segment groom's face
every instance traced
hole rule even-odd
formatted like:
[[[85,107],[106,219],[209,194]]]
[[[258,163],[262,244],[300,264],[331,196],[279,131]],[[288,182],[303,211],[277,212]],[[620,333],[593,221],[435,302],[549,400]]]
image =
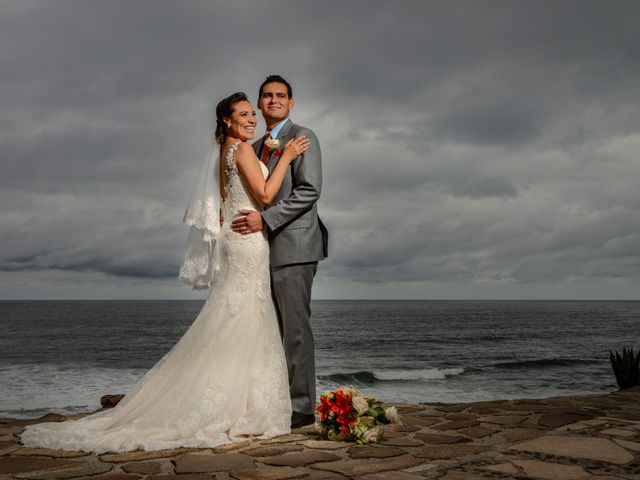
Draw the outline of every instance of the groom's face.
[[[292,108],[294,104],[293,100],[289,97],[286,85],[278,82],[272,82],[267,84],[263,87],[262,94],[259,100],[258,106],[268,124],[281,121],[289,117]]]

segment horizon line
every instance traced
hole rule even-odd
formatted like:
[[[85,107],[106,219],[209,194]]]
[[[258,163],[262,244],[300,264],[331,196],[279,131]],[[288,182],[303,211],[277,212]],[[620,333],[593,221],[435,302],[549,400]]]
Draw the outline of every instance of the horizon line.
[[[385,298],[378,298],[374,299],[366,298],[312,298],[311,301],[362,301],[377,302],[400,301],[582,301],[587,302],[610,301],[630,301],[628,302],[640,301],[640,298],[562,298]],[[31,301],[35,302],[56,301],[132,301],[204,301],[207,299],[179,298],[86,298],[71,299],[67,298],[53,299],[47,298],[42,298],[38,299],[0,299],[0,302],[27,302]]]

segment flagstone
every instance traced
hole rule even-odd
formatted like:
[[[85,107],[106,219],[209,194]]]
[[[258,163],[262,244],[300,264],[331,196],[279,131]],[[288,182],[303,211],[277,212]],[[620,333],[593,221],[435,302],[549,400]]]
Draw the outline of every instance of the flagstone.
[[[47,422],[59,422],[67,420],[72,419],[72,416],[67,416],[55,413],[49,413],[41,417],[33,419],[26,419],[16,420],[15,424],[24,427],[30,425]],[[85,415],[83,413],[80,417]]]
[[[24,428],[19,426],[13,425],[6,425],[8,426],[4,426],[0,427],[0,435],[11,435],[18,434],[23,432]]]
[[[301,441],[309,439],[309,435],[292,433],[293,434],[288,434],[280,436],[270,439],[270,443],[286,443],[290,442]]]
[[[479,425],[479,421],[475,419],[467,419],[463,420],[455,420],[442,423],[430,427],[434,430],[442,431],[451,430],[458,430],[464,428],[473,427]]]
[[[0,421],[0,478],[44,480],[56,478],[94,478],[98,480],[237,480],[305,478],[309,480],[367,480],[437,478],[441,480],[476,480],[494,478],[526,478],[540,480],[640,480],[640,420],[640,389],[633,395],[608,395],[591,398],[577,396],[555,399],[462,404],[402,405],[406,424],[386,425],[381,443],[368,445],[320,440],[311,425],[273,440],[237,443],[208,449],[180,449],[146,452],[108,453],[97,456],[88,452],[69,452],[21,446],[17,435],[24,424],[57,419],[54,415],[35,420]],[[19,469],[3,474],[3,469]]]
[[[414,456],[421,458],[436,459],[447,459],[463,457],[480,453],[485,452],[490,448],[489,446],[473,444],[456,444],[452,445],[425,446],[422,451],[414,454]]]
[[[468,409],[468,411],[474,414],[480,415],[484,415],[497,413],[503,410],[504,406],[497,403],[489,402],[491,403],[486,403],[478,402],[480,403],[472,404]]]
[[[628,411],[629,410],[620,410],[622,411],[614,412],[610,411],[607,416],[614,418],[625,419],[640,420],[640,412],[636,412],[636,413]]]
[[[334,472],[306,469],[308,476],[302,477],[306,480],[350,480],[349,478],[341,474]]]
[[[351,477],[354,476],[380,472],[401,470],[407,468],[423,463],[423,460],[413,458],[408,455],[381,459],[372,458],[362,459],[339,460],[334,462],[319,463],[312,466],[313,469],[332,471]]]
[[[161,473],[162,469],[162,464],[157,461],[149,461],[145,462],[136,462],[124,464],[120,467],[127,473],[135,473],[147,475],[156,474]]]
[[[465,437],[459,436],[455,436],[442,434],[428,433],[419,432],[415,434],[415,438],[429,444],[450,444],[459,443],[470,442],[471,440]]]
[[[625,464],[633,461],[633,455],[608,439],[577,436],[560,435],[554,436],[550,434],[509,447],[513,450],[533,452],[578,459],[585,459],[602,461],[615,464]]]
[[[252,469],[245,469],[233,471],[232,474],[233,478],[240,480],[281,480],[301,478],[307,477],[307,470],[303,468],[295,468],[288,466],[282,466],[278,467],[270,466],[262,466]]]
[[[523,428],[531,429],[540,430],[540,434],[546,433],[544,432],[548,430],[546,427],[542,426],[535,422],[530,420],[521,423],[517,425],[518,427]]]
[[[638,432],[631,430],[624,429],[618,428],[609,428],[611,429],[606,429],[601,431],[600,433],[602,434],[620,437],[631,437],[636,436]]]
[[[479,469],[484,470],[507,474],[518,474],[520,471],[511,463],[499,463],[501,464],[485,465],[478,467]]]
[[[255,457],[261,457],[281,455],[288,452],[299,451],[303,450],[303,446],[296,444],[282,444],[280,445],[265,445],[243,450],[242,453],[248,455]],[[329,441],[325,442],[343,447],[345,447],[344,443],[340,442],[332,442]],[[312,442],[312,441],[306,441],[302,443]]]
[[[542,426],[554,429],[565,425],[574,423],[581,420],[585,419],[585,417],[580,415],[569,413],[564,413],[562,414],[545,414],[538,420],[538,424]]]
[[[236,450],[242,449],[247,447],[251,445],[252,441],[243,441],[245,442],[240,442],[220,445],[211,449],[212,453],[217,454],[221,454]]]
[[[445,413],[438,410],[437,410],[435,406],[429,405],[425,405],[423,409],[418,411],[411,412],[412,417],[413,416],[417,416],[438,417],[442,417],[446,414]]]
[[[399,425],[388,425],[384,426],[383,431],[384,429],[384,435],[389,436],[402,436],[414,432],[422,430],[423,427],[416,425],[401,424]]]
[[[34,480],[55,480],[86,476],[96,475],[110,471],[113,467],[113,465],[94,460],[87,462],[71,462],[66,465],[58,467],[44,469],[36,471],[17,473],[13,474],[14,478]]]
[[[6,449],[15,445],[17,445],[18,442],[17,439],[7,439],[3,440],[0,440],[0,450]]]
[[[359,480],[424,480],[423,476],[411,473],[405,472],[397,472],[385,472],[370,474],[365,475],[356,477]]]
[[[25,456],[41,456],[59,458],[70,458],[87,456],[91,455],[91,452],[78,451],[74,451],[56,450],[45,448],[41,448],[23,447],[13,452],[14,455]]]
[[[482,422],[510,426],[519,424],[523,422],[527,419],[527,415],[518,415],[508,414],[504,415],[496,414],[481,417],[478,419]]]
[[[37,471],[49,468],[60,467],[71,464],[71,461],[58,459],[35,457],[2,457],[0,460],[0,474],[12,474],[20,472],[24,472]]]
[[[300,443],[300,445],[308,448],[317,449],[335,450],[348,447],[351,444],[344,442],[340,442],[325,440],[307,440]],[[302,450],[301,446],[299,449]],[[298,447],[298,445],[295,446]]]
[[[296,434],[302,434],[313,435],[317,434],[317,430],[315,424],[309,424],[311,425],[307,425],[297,428],[291,430],[291,433]]]
[[[397,438],[401,438],[405,437],[411,433],[413,432],[405,431],[388,431],[385,429],[383,429],[383,433],[382,438],[386,439]],[[422,429],[418,427],[416,427],[415,431],[418,431]]]
[[[487,480],[488,477],[478,474],[472,472],[464,471],[458,471],[450,470],[443,476],[438,479],[441,480]]]
[[[605,426],[610,427],[619,427],[627,429],[636,430],[640,430],[640,422],[627,419],[611,418],[604,417],[601,419],[606,420]]]
[[[146,476],[146,480],[221,480],[225,480],[230,479],[229,474],[225,472],[221,474],[216,474],[212,478],[212,475],[200,473],[194,474],[184,474],[178,475],[174,474],[154,475],[147,477]],[[96,477],[97,480],[101,477]]]
[[[617,437],[614,441],[614,442],[628,450],[630,450],[636,452],[640,452],[640,443],[632,441],[621,439],[617,439]]]
[[[565,425],[556,429],[556,430],[560,431],[564,431],[575,432],[582,431],[593,428],[593,426],[591,425],[586,424],[582,422],[576,422],[578,423],[573,423]]]
[[[351,458],[385,458],[399,456],[407,453],[402,449],[391,446],[368,446],[354,446],[349,448],[347,452]]]
[[[139,475],[132,474],[118,473],[113,474],[99,475],[91,478],[98,480],[137,480],[141,478]],[[212,480],[209,476],[207,480]]]
[[[503,438],[508,442],[512,442],[526,440],[538,437],[544,434],[544,432],[540,430],[535,429],[523,428],[515,428],[511,429],[504,430],[498,435]]]
[[[137,450],[135,451],[123,453],[107,453],[99,456],[100,460],[106,462],[119,463],[123,462],[145,460],[157,458],[169,458],[195,451],[195,449],[187,448],[179,448],[177,449],[150,451]],[[200,453],[209,452],[211,450],[201,450]]]
[[[433,425],[439,423],[443,421],[443,417],[418,416],[402,416],[402,422],[406,425],[415,425],[423,427]]]
[[[338,460],[341,458],[340,456],[319,450],[304,450],[306,451],[286,453],[275,456],[261,458],[261,462],[268,465],[283,466],[298,467],[316,463]]]
[[[508,407],[502,409],[511,413],[515,414],[516,412],[520,412],[520,414],[539,413],[539,414],[548,412],[557,408],[551,406],[539,403],[528,403],[524,402],[516,402],[512,405]]]
[[[402,405],[396,404],[395,406],[398,412],[402,415],[422,411],[430,407],[427,406],[415,405]]]
[[[493,428],[480,425],[476,425],[469,428],[466,428],[459,430],[459,433],[472,438],[483,438],[493,434],[500,431],[500,430]]]
[[[0,449],[0,456],[5,456],[11,454],[11,453],[16,451],[21,448],[20,444],[16,443],[15,443],[5,448]]]
[[[396,438],[383,438],[381,442],[382,444],[387,445],[399,447],[416,447],[423,446],[424,442],[420,441],[420,440],[407,437],[400,437]]]
[[[179,457],[174,460],[176,473],[199,473],[223,471],[252,468],[254,465],[254,459],[244,454],[238,453],[231,453],[220,455],[193,453],[187,453]]]
[[[584,477],[578,480],[638,480],[640,479],[640,475],[631,475],[629,476],[625,475],[625,477],[618,476],[604,475],[596,475],[598,476],[591,475],[586,476],[588,477]]]
[[[404,469],[403,471],[405,472],[412,473],[425,472],[429,470],[432,470],[438,467],[438,464],[432,463],[423,463],[418,465]]]
[[[477,419],[478,415],[471,413],[464,413],[454,412],[452,413],[446,413],[443,417],[447,420],[473,420]]]
[[[564,465],[534,460],[529,460],[519,459],[511,461],[514,465],[521,468],[524,472],[526,476],[546,480],[575,480],[590,476],[582,467],[574,465]]]
[[[438,410],[444,412],[460,412],[466,409],[470,405],[466,404],[452,404],[450,405],[441,405],[434,407]]]

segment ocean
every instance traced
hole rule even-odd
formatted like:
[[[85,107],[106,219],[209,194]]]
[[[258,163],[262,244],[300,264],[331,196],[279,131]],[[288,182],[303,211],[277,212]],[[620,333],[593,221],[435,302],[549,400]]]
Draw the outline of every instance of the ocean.
[[[617,389],[608,356],[609,349],[620,351],[624,345],[639,349],[640,301],[314,301],[312,305],[316,350],[318,392],[344,385],[354,385],[366,394],[390,403],[458,402],[611,392]],[[195,318],[203,301],[0,301],[0,417],[34,418],[49,412],[74,413],[96,410],[102,395],[124,393],[178,340]]]

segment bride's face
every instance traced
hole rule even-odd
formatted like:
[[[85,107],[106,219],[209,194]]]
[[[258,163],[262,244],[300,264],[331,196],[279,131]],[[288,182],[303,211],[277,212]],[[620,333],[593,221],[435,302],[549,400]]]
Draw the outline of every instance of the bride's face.
[[[234,109],[230,118],[226,119],[228,123],[228,136],[239,139],[243,141],[249,140],[254,138],[255,127],[257,122],[256,117],[256,113],[251,104],[247,101],[240,101],[234,105]]]

